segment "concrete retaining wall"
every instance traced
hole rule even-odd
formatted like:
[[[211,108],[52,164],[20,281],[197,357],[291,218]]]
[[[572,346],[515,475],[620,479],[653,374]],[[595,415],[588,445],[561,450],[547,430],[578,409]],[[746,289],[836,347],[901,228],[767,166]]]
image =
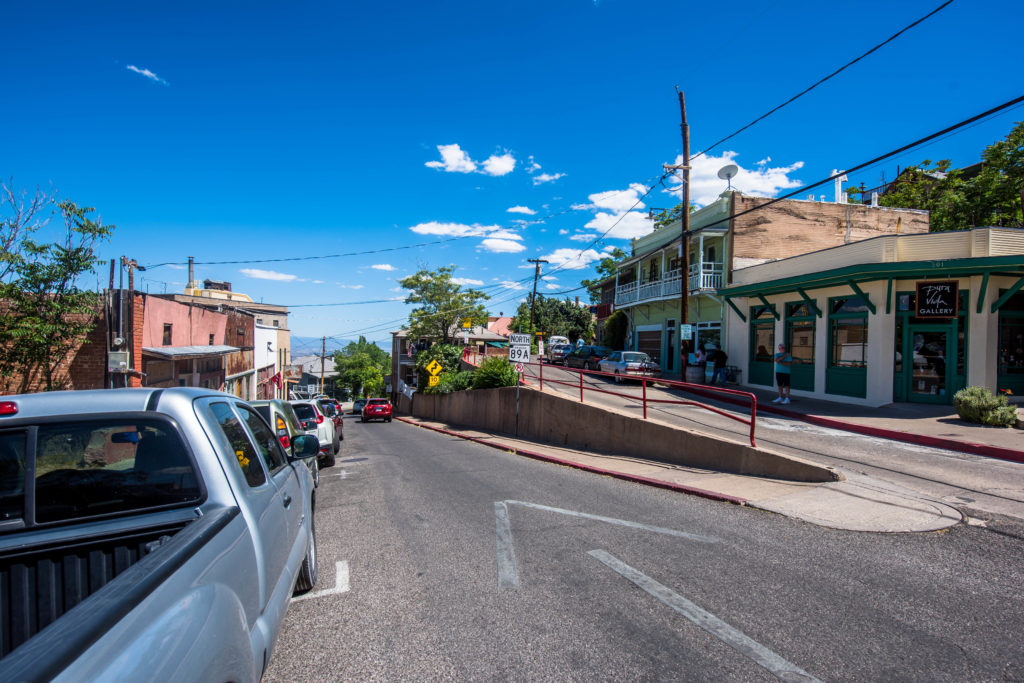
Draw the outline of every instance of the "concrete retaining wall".
[[[825,482],[839,480],[838,473],[830,468],[732,441],[617,413],[559,396],[522,387],[519,399],[519,437],[586,451],[615,454],[742,474],[805,482]],[[445,395],[414,394],[411,413],[416,417],[507,434],[515,434],[516,406],[516,388],[463,391]]]

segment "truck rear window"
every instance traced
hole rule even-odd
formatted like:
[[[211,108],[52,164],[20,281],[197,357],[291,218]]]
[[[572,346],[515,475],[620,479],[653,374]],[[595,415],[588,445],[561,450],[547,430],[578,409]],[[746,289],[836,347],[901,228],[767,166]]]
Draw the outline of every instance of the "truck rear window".
[[[116,513],[197,503],[201,500],[202,493],[194,465],[180,436],[172,425],[163,421],[110,419],[39,425],[35,433],[35,463],[28,463],[26,447],[30,430],[0,434],[0,519],[23,519],[26,524],[66,521]],[[34,487],[34,497],[25,494],[28,486]],[[33,509],[26,507],[34,499]]]

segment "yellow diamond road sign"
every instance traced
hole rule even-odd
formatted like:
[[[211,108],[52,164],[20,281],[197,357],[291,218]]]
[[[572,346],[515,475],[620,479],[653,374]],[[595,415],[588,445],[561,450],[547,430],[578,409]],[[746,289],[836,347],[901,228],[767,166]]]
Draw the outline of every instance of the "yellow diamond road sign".
[[[433,376],[437,376],[441,372],[443,368],[441,364],[435,359],[426,366],[426,370]]]
[[[462,322],[462,327],[466,329],[468,329],[472,327],[472,319],[470,318],[464,318]]]
[[[435,386],[439,384],[439,377],[435,375],[436,376],[431,376],[429,379],[429,386]]]

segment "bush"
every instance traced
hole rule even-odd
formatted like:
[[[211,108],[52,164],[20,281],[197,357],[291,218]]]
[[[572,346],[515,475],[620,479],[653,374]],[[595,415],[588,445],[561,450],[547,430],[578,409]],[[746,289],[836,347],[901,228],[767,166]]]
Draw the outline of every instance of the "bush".
[[[518,375],[512,365],[505,357],[493,356],[484,360],[473,375],[473,389],[515,386],[518,382]]]
[[[432,387],[427,384],[423,390],[423,394],[449,394],[455,391],[461,391],[470,389],[472,385],[474,372],[470,371],[461,372],[441,373],[437,385]]]
[[[1003,395],[995,396],[987,388],[971,386],[959,391],[954,395],[954,407],[961,418],[968,421],[993,426],[1013,426],[1016,422],[1017,417],[1016,406],[1009,405],[1007,397]]]
[[[442,373],[458,373],[464,347],[459,345],[435,343],[429,348],[418,353],[415,360],[417,371],[417,385],[419,390],[424,391],[429,387],[429,374],[425,368],[433,360],[437,360],[443,367]]]

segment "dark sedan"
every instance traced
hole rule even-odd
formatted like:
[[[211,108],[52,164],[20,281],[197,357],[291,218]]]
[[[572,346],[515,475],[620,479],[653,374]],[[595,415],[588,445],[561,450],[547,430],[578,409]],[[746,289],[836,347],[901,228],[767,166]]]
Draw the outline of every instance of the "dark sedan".
[[[600,361],[612,353],[612,349],[608,347],[591,345],[584,345],[564,357],[563,364],[566,367],[581,368],[587,370],[597,370]]]

